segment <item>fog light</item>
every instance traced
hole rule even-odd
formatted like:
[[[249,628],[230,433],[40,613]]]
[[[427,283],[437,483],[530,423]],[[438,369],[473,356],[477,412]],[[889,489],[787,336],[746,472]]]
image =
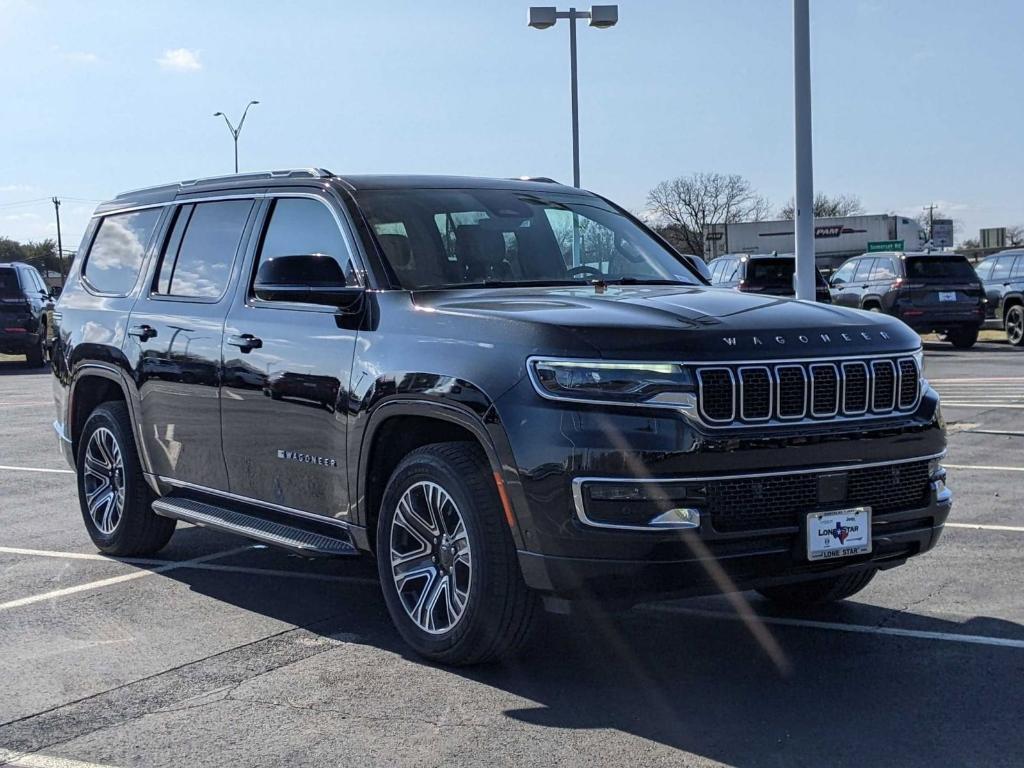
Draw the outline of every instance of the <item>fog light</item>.
[[[649,520],[648,525],[652,527],[677,528],[687,528],[685,529],[698,528],[700,525],[700,514],[697,509],[687,508],[673,508]]]

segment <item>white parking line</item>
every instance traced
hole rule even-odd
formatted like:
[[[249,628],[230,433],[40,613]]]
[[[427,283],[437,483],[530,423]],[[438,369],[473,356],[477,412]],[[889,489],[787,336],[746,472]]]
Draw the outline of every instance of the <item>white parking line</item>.
[[[103,765],[36,753],[16,752],[0,748],[0,763],[23,768],[112,768],[112,766]]]
[[[8,601],[0,604],[0,611],[6,610],[82,592],[96,589],[182,568],[193,566],[212,560],[237,554],[252,549],[251,545],[207,555],[186,561],[172,562],[147,570],[138,570],[134,572],[48,592]]]
[[[341,583],[377,584],[377,580],[369,577],[351,576],[262,568],[254,566],[243,566],[207,563],[194,560],[180,561],[146,558],[117,558],[95,553],[85,553],[54,551],[0,546],[0,554],[8,554],[61,559],[85,560],[134,565],[159,566],[174,566],[184,569],[271,576]]]
[[[993,525],[983,524],[951,523],[946,522],[945,527],[957,528],[975,530],[986,530],[1012,532],[1024,532],[1024,527],[1020,526]]]
[[[911,638],[1024,649],[1024,640],[975,635],[850,624],[758,615],[758,619],[765,624],[828,630],[843,632]],[[721,611],[691,608],[674,605],[648,605],[643,608],[649,610],[733,621],[743,621],[739,615]]]
[[[10,471],[33,472],[49,473],[70,474],[74,474],[74,471],[70,469],[59,469],[49,468],[27,467],[4,465],[0,465],[0,471]]]

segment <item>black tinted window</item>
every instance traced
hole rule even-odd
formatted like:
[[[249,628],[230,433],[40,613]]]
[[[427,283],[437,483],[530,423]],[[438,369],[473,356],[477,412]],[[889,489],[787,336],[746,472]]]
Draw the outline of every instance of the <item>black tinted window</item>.
[[[274,257],[300,255],[321,254],[333,257],[342,268],[348,284],[355,284],[355,275],[349,252],[336,220],[330,211],[323,203],[307,198],[282,198],[276,200],[264,234],[259,257],[259,264]]]
[[[977,279],[973,269],[964,257],[937,256],[918,256],[906,258],[906,269],[908,279],[931,279],[938,278],[959,281],[973,281]]]
[[[20,285],[16,268],[7,268],[0,268],[0,292],[5,293],[16,293],[20,291]]]
[[[793,259],[782,258],[778,259],[753,259],[747,264],[746,282],[757,285],[784,286],[791,289],[795,265]]]
[[[145,251],[160,215],[161,209],[153,208],[130,213],[110,215],[103,219],[96,234],[84,268],[84,275],[89,285],[99,292],[125,296],[131,292],[141,269]]]
[[[233,200],[198,204],[184,207],[180,210],[163,258],[156,288],[156,293],[182,297],[216,299],[223,295],[229,276],[231,267],[253,204],[251,200]]]

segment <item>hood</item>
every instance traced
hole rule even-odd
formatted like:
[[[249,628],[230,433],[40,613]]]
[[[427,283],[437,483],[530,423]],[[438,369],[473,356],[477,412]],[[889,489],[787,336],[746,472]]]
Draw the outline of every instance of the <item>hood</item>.
[[[910,351],[920,346],[920,337],[900,321],[886,315],[828,305],[707,287],[661,286],[608,286],[602,293],[589,286],[430,291],[414,293],[414,304],[435,312],[557,328],[568,332],[592,350],[581,350],[581,354],[597,352],[604,358],[637,359],[654,355],[699,360],[771,359],[875,354]]]

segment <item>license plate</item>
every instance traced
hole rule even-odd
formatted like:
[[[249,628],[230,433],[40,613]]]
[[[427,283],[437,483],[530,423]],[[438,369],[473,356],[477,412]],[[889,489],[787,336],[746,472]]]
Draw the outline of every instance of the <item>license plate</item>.
[[[846,509],[811,513],[807,515],[807,557],[812,561],[845,557],[871,552],[871,511],[870,506]]]
[[[938,300],[941,302],[955,302],[957,299],[957,295],[955,291],[948,292],[938,292]]]

